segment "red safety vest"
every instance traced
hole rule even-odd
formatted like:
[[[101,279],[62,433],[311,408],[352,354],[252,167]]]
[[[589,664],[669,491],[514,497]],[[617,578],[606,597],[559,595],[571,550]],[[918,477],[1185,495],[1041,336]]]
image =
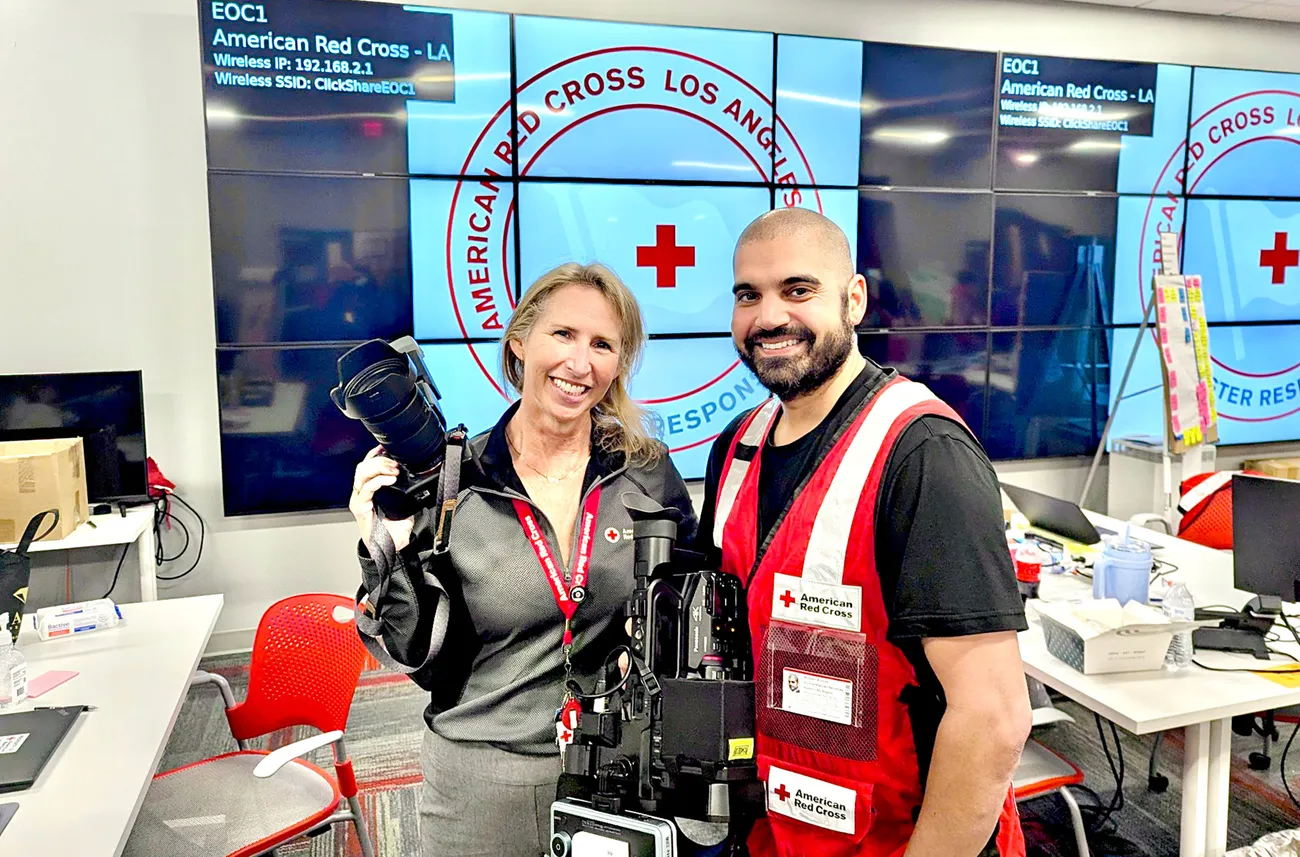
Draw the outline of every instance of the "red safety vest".
[[[942,415],[961,424],[960,418],[922,385],[897,377],[869,398],[797,496],[757,565],[759,457],[779,404],[772,398],[744,420],[733,440],[720,480],[714,538],[722,550],[723,568],[747,583],[749,618],[756,667],[758,767],[767,790],[767,818],[757,824],[748,844],[754,857],[860,857],[898,857],[905,852],[924,793],[908,709],[900,700],[905,688],[918,684],[914,670],[902,650],[887,640],[888,619],[875,564],[875,515],[879,487],[890,450],[908,425],[922,414]],[[1026,851],[1010,782],[995,841],[1002,857],[1023,857]]]

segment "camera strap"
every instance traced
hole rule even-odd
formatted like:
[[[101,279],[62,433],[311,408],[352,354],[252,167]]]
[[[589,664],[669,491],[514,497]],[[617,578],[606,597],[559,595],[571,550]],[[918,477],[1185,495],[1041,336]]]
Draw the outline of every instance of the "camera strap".
[[[601,489],[598,484],[588,496],[581,511],[578,540],[572,560],[572,573],[568,575],[561,572],[557,558],[548,545],[532,506],[523,500],[515,499],[513,503],[525,535],[537,558],[557,605],[565,620],[562,647],[565,676],[565,689],[560,708],[556,711],[557,729],[557,742],[562,750],[571,741],[580,711],[580,706],[567,686],[572,670],[571,653],[573,640],[572,621],[578,607],[586,598],[591,556],[594,548],[596,526]]]
[[[442,471],[439,476],[433,554],[438,555],[445,554],[449,547],[451,524],[456,505],[460,487],[460,475],[463,452],[468,433],[464,425],[458,425],[447,434],[446,446]]]

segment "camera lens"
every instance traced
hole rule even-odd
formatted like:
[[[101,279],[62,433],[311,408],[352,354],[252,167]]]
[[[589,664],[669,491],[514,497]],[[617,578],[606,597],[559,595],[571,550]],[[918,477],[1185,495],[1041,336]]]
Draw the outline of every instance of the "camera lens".
[[[565,832],[561,831],[556,833],[551,837],[550,852],[554,857],[566,857],[570,854],[571,840],[570,836]]]
[[[382,340],[373,340],[354,348],[338,359],[339,386],[330,392],[334,403],[348,416],[359,420],[385,449],[387,454],[414,474],[429,472],[440,463],[445,441],[445,419],[431,396],[414,371],[407,357]]]

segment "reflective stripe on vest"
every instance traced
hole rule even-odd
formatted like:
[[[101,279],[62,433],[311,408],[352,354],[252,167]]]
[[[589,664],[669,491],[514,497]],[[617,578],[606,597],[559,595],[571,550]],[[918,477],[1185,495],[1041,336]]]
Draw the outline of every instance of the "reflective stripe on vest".
[[[724,466],[724,475],[716,505],[713,537],[715,545],[721,548],[723,541],[723,531],[734,507],[735,501],[750,467],[750,459],[733,458]],[[755,448],[762,442],[779,407],[779,400],[771,398],[757,409],[750,418],[738,443],[744,446]]]
[[[908,409],[928,401],[939,401],[923,384],[903,381],[891,384],[881,391],[871,406],[834,475],[813,522],[803,566],[802,576],[804,581],[836,585],[842,584],[849,538],[856,512],[867,480],[881,452],[884,440],[893,425]]]
[[[1179,512],[1185,515],[1196,508],[1214,493],[1229,483],[1235,473],[1239,473],[1241,471],[1221,471],[1207,477],[1181,497],[1178,506]]]

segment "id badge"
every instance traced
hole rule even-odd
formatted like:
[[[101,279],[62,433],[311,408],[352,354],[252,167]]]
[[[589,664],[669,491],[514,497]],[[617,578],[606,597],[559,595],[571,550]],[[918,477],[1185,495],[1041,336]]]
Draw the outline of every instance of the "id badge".
[[[782,709],[787,712],[845,725],[853,725],[854,686],[852,681],[786,667],[783,671],[782,694]]]

